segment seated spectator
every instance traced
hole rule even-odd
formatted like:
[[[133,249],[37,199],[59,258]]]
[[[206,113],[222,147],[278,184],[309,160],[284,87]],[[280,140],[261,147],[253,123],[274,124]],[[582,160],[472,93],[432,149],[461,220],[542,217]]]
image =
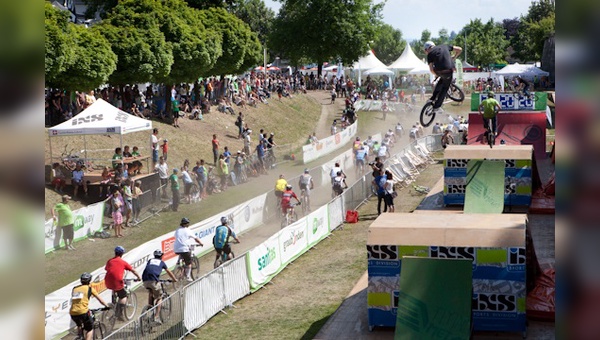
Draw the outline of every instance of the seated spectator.
[[[195,105],[191,113],[191,119],[199,120],[203,120],[203,116],[202,111],[200,107],[200,105]]]
[[[132,103],[131,111],[130,109],[132,115],[142,118],[146,118],[138,108],[136,103]]]
[[[221,112],[225,113],[229,112],[230,114],[235,115],[235,112],[231,106],[227,104],[227,103],[224,97],[219,98],[218,109]]]
[[[125,147],[124,145],[122,156],[125,157],[132,157],[132,153],[130,152],[130,148],[127,144]]]
[[[80,186],[82,186],[86,197],[88,193],[87,182],[86,180],[85,182],[84,174],[85,176],[84,171],[80,163],[76,163],[76,167],[74,171],[73,169],[71,182],[74,188],[74,192],[73,197],[77,197],[78,191]]]
[[[66,177],[63,172],[59,163],[54,163],[52,167],[51,176],[51,183],[54,187],[55,191],[56,191],[62,194],[63,192],[64,187],[66,184]]]

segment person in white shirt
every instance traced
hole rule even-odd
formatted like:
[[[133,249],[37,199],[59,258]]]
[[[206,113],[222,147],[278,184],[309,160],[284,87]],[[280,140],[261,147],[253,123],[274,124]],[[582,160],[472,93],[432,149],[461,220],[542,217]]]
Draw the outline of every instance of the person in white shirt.
[[[162,155],[159,159],[158,165],[157,163],[154,170],[159,176],[160,182],[162,189],[162,197],[165,198],[167,197],[166,191],[166,187],[168,182],[169,174],[169,169],[167,164]]]
[[[385,161],[389,156],[388,148],[386,144],[382,144],[379,149],[378,154],[379,159],[380,157],[381,162],[385,162]]]
[[[334,120],[332,124],[330,130],[331,128],[331,135],[335,135],[337,132],[337,120]]]
[[[158,136],[158,130],[159,129],[155,128],[153,129],[153,133],[151,136],[151,143],[152,157],[153,167],[155,167],[159,159],[159,140],[157,134]]]
[[[411,142],[416,140],[418,132],[418,129],[416,125],[413,125],[410,131],[409,132],[409,138]]]
[[[404,131],[402,126],[400,122],[398,122],[395,128],[398,138],[402,138]]]
[[[175,240],[173,246],[174,253],[182,257],[186,266],[185,273],[187,281],[189,282],[193,281],[191,274],[191,269],[192,263],[191,259],[192,253],[189,244],[189,240],[193,239],[198,245],[203,246],[201,240],[197,237],[188,229],[190,222],[188,218],[184,217],[181,221],[180,226],[176,230],[174,236]]]
[[[337,175],[338,172],[341,172],[344,176],[345,178],[345,175],[342,170],[339,163],[336,162],[334,166],[330,172],[331,182],[333,186],[334,182],[334,179]]]
[[[441,134],[442,132],[442,128],[440,124],[438,123],[440,122],[436,122],[432,129],[432,134]]]
[[[181,176],[184,186],[184,195],[187,199],[187,203],[190,204],[191,202],[191,189],[193,185],[193,180],[188,170],[187,166],[186,166],[184,167],[183,167],[181,172]]]

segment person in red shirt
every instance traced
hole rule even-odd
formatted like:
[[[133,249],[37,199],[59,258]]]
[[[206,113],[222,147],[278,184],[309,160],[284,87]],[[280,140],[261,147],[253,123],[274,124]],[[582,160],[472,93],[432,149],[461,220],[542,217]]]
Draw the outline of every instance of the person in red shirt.
[[[106,271],[105,280],[106,287],[116,293],[119,299],[116,305],[116,311],[117,318],[121,321],[125,320],[123,315],[127,301],[127,293],[125,289],[124,277],[125,270],[132,272],[137,277],[137,281],[141,281],[141,277],[129,263],[122,259],[122,256],[126,250],[121,246],[117,246],[115,249],[115,256],[107,261],[105,268]]]
[[[217,165],[217,161],[219,157],[219,147],[220,145],[216,134],[213,134],[212,145],[213,155],[214,159],[214,163],[215,167]]]
[[[292,197],[296,199],[297,203],[301,203],[300,202],[296,194],[292,191],[292,186],[288,184],[287,186],[286,184],[286,188],[282,195],[281,202],[282,213],[285,218],[285,216],[287,212],[287,210],[290,206],[290,202]]]

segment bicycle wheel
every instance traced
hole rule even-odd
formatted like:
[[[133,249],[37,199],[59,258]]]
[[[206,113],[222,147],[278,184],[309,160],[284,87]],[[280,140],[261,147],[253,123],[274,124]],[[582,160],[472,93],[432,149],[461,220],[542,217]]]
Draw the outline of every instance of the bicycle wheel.
[[[129,292],[125,309],[124,313],[127,320],[132,320],[135,315],[137,308],[137,296],[135,292],[131,291],[129,291]]]
[[[433,103],[431,102],[427,102],[423,107],[420,114],[420,122],[423,127],[426,127],[430,126],[435,118],[435,114],[433,110]]]
[[[113,331],[116,320],[115,307],[114,307],[109,310],[102,313],[101,321],[105,326],[105,332],[107,335],[111,333]]]
[[[294,223],[294,222],[298,221],[298,216],[296,212],[294,211],[292,215],[291,221],[290,224]]]
[[[218,268],[222,263],[222,261],[220,257],[216,258],[216,259],[214,263],[214,269]]]
[[[154,312],[150,312],[148,311],[152,308],[150,305],[146,305],[142,310],[141,315],[139,319],[140,329],[141,335],[145,335],[149,334],[152,330],[154,316]]]
[[[159,315],[160,319],[163,323],[167,322],[170,318],[171,314],[171,301],[168,297],[168,294],[164,293],[162,297],[161,307]]]
[[[191,275],[192,279],[195,279],[199,277],[199,271],[200,267],[198,258],[194,256],[192,258],[192,262]]]
[[[178,265],[175,270],[174,274],[177,278],[177,282],[175,283],[174,284],[176,288],[177,289],[182,288],[187,284],[184,265]]]
[[[459,102],[460,102],[464,101],[465,97],[464,93],[456,84],[452,83],[451,84],[447,93],[447,97],[454,101]]]
[[[488,137],[487,137],[490,148],[493,148],[493,146],[495,143],[495,134],[489,130],[488,131]]]
[[[93,338],[94,340],[98,339],[99,340],[103,339],[104,337],[108,335],[107,329],[106,325],[100,322],[94,324],[93,335],[92,339]]]

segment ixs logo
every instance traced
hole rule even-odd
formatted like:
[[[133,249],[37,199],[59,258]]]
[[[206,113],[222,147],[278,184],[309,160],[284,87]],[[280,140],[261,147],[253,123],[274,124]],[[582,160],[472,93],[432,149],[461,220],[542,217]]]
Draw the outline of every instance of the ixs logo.
[[[399,258],[398,253],[398,247],[390,245],[375,245],[369,246],[368,244],[367,248],[368,254],[368,260],[396,260]]]
[[[292,231],[289,238],[283,242],[283,249],[284,253],[286,251],[288,247],[293,246],[300,240],[304,239],[305,235],[305,233],[302,229],[302,231]]]
[[[526,252],[525,248],[509,248],[508,254],[507,265],[507,271],[525,271],[526,259]]]
[[[262,256],[258,258],[258,269],[259,271],[265,268],[266,267],[276,259],[276,253],[275,248],[271,248],[267,247],[267,253]]]
[[[476,256],[475,247],[430,247],[430,252],[429,256],[435,258],[458,259],[466,259],[475,260]]]
[[[465,194],[466,190],[466,185],[462,184],[457,184],[459,185],[454,184],[452,185],[447,185],[447,193],[450,194]]]
[[[508,312],[517,312],[517,299],[515,295],[497,294],[491,294],[479,293],[477,294],[473,294],[472,301],[472,311]]]
[[[514,168],[516,167],[516,163],[515,159],[506,159],[505,162],[505,168]]]
[[[103,120],[104,119],[103,114],[93,114],[87,116],[81,117],[77,117],[72,120],[72,126],[74,126],[85,123],[98,122]]]
[[[446,163],[446,167],[449,168],[466,168],[468,164],[469,159],[447,159]]]

